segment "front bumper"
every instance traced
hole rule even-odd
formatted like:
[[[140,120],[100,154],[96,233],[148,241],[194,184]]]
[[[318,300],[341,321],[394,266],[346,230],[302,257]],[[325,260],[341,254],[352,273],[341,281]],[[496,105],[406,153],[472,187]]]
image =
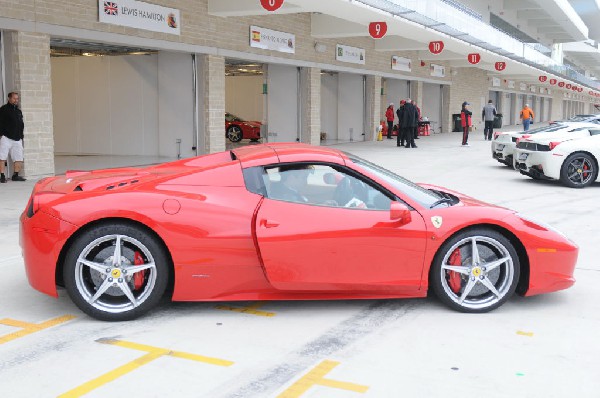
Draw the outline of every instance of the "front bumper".
[[[58,296],[56,285],[56,267],[61,250],[69,237],[77,229],[74,225],[40,211],[30,218],[24,211],[20,218],[20,243],[22,250],[27,277],[31,286],[41,292],[56,297]]]

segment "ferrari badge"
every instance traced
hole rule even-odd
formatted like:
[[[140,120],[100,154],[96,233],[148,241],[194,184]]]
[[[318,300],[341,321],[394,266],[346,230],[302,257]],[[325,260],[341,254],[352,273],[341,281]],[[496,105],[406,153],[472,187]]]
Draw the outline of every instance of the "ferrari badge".
[[[439,229],[442,225],[443,220],[441,216],[434,216],[430,218],[434,227]]]

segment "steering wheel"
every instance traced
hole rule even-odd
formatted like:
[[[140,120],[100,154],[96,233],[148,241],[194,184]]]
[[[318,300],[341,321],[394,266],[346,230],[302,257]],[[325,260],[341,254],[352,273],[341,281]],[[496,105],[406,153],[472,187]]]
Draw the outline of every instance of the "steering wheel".
[[[365,184],[356,179],[345,176],[339,183],[334,192],[333,198],[337,203],[341,204],[345,207],[361,207],[366,208],[366,204],[365,202],[367,195],[367,190]]]

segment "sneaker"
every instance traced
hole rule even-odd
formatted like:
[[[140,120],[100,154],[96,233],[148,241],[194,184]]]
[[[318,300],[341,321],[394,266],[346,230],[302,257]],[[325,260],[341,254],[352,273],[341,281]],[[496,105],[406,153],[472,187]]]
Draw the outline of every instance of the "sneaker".
[[[5,183],[7,182],[6,178],[4,174],[3,174],[1,175],[0,176],[0,183]]]
[[[26,179],[18,175],[13,175],[11,179],[13,180],[11,181],[26,181]]]
[[[467,143],[461,145],[464,147],[468,147],[471,146]]]

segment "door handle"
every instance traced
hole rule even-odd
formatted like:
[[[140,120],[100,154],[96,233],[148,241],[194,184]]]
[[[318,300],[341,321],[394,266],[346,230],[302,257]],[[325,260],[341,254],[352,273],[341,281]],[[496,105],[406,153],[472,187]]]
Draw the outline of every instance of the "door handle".
[[[271,222],[266,219],[261,219],[260,224],[260,226],[267,228],[271,228],[279,226],[279,223],[275,222]]]

